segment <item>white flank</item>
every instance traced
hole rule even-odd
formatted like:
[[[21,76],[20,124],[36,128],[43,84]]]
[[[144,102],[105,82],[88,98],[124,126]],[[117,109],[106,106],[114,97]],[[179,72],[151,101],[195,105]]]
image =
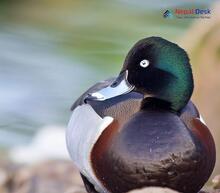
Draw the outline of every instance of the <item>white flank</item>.
[[[199,118],[201,122],[202,122],[205,126],[206,124],[202,116],[201,115],[200,113],[200,118]]]
[[[82,105],[77,107],[73,112],[70,120],[68,126],[66,133],[67,148],[72,159],[82,174],[87,177],[87,178],[95,187],[98,192],[103,193],[108,193],[101,183],[96,177],[93,171],[91,164],[91,152],[95,143],[104,130],[112,123],[113,119],[112,117],[106,117],[102,118],[95,112],[91,106],[87,104]]]

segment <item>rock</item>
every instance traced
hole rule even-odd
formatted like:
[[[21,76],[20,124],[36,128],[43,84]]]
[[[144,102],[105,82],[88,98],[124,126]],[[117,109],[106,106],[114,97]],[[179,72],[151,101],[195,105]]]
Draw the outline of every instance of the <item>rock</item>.
[[[79,173],[71,161],[66,161],[59,160],[55,161],[51,161],[43,162],[33,165],[20,165],[7,161],[4,163],[0,163],[0,192],[3,193],[49,193],[47,192],[56,193],[87,193],[84,187]],[[128,193],[178,193],[178,192],[167,188],[151,187],[141,189],[129,191]],[[220,190],[207,189],[210,191],[200,191],[200,193],[220,193]],[[220,177],[218,176],[213,179],[213,184],[215,184],[217,189],[217,184],[219,183]]]
[[[215,189],[219,189],[220,187],[220,175],[218,175],[214,177],[212,181],[213,185],[214,190]]]
[[[10,162],[1,160],[0,163],[0,192],[3,193],[10,193],[10,189],[8,188],[11,181],[13,177],[13,172],[16,168],[16,166],[11,163]]]
[[[174,190],[168,189],[170,188],[155,187],[147,187],[149,188],[145,188],[136,190],[129,191],[128,193],[180,193]],[[220,193],[220,190],[212,190],[210,191],[201,191],[198,193]]]
[[[129,191],[128,193],[178,193],[178,192],[167,188],[153,187],[147,187],[149,188],[145,188],[136,190]]]
[[[214,190],[212,191],[206,193],[220,193],[220,190]]]
[[[80,187],[82,188],[78,187],[74,187],[70,189],[65,192],[66,193],[87,193],[85,189],[85,188]]]
[[[64,161],[48,161],[50,162],[45,162],[34,166],[30,166],[19,169],[16,173],[13,179],[12,184],[12,193],[26,193],[30,192],[39,193],[46,193],[51,192],[55,193],[68,192],[74,187],[74,190],[71,192],[80,193],[83,188],[80,176],[76,170],[73,166],[72,162]]]

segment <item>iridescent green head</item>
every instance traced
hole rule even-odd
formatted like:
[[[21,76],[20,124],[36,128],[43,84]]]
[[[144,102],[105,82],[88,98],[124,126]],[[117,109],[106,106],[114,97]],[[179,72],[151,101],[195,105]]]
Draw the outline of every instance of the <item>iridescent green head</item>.
[[[150,37],[141,40],[137,42],[129,52],[125,60],[121,73],[126,71],[128,72],[127,79],[130,84],[134,86],[136,91],[143,93],[146,97],[151,96],[160,99],[169,103],[171,108],[175,111],[179,111],[186,105],[190,98],[192,94],[194,85],[192,72],[188,56],[186,52],[176,44],[159,37]]]

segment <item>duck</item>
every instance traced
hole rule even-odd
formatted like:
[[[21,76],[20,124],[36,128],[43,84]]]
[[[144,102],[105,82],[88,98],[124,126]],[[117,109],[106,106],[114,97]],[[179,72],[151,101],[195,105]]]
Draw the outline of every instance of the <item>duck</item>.
[[[191,99],[194,87],[193,75],[190,60],[185,50],[174,43],[160,37],[153,36],[142,39],[135,43],[125,58],[122,68],[118,76],[97,83],[80,96],[71,107],[72,113],[66,132],[66,143],[69,154],[79,171],[88,193],[124,193],[131,190],[146,187],[163,187],[186,193],[196,193],[202,188],[209,178],[214,168],[216,157],[215,143],[210,131],[204,122],[197,108]]]

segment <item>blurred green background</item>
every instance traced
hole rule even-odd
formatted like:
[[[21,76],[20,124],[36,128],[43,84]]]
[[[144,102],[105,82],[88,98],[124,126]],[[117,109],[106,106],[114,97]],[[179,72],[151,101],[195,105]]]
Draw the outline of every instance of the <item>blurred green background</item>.
[[[218,150],[220,151],[219,145],[220,129],[219,117],[220,109],[220,30],[220,7],[218,1],[202,0],[198,1],[179,1],[173,0],[167,1],[159,0],[149,1],[139,0],[135,1],[121,0],[102,1],[98,0],[91,1],[25,0],[0,0],[0,7],[0,137],[0,148],[7,153],[12,148],[30,143],[36,132],[45,126],[55,126],[66,127],[70,116],[70,106],[78,96],[90,86],[96,82],[111,76],[116,76],[120,69],[127,52],[136,41],[147,36],[160,36],[177,43],[187,50],[190,56],[196,85],[193,98],[201,112],[215,138]],[[210,8],[212,13],[210,19],[163,19],[163,12],[177,8]],[[218,173],[219,165],[218,163],[214,174]]]

